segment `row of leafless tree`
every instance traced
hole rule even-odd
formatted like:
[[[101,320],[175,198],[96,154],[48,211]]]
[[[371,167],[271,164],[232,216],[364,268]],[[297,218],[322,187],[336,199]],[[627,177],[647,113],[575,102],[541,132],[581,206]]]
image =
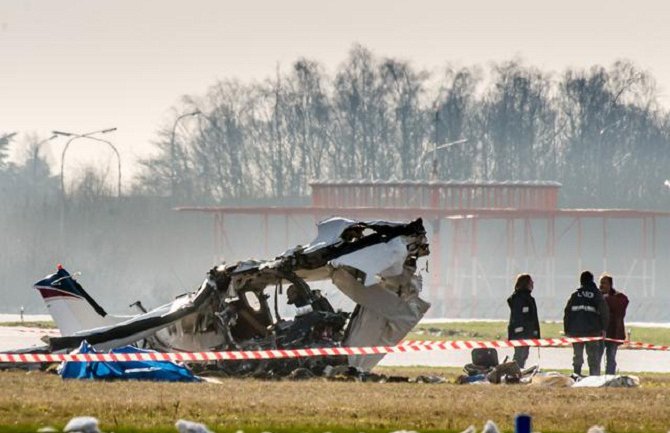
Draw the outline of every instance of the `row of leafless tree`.
[[[573,205],[609,204],[654,205],[663,189],[670,148],[670,115],[658,103],[658,93],[652,76],[628,62],[618,62],[609,67],[595,66],[587,70],[570,69],[561,74],[551,74],[514,60],[484,68],[476,67],[446,68],[442,74],[430,74],[405,61],[377,57],[363,46],[354,46],[333,77],[314,61],[299,58],[287,71],[279,71],[263,82],[247,84],[234,80],[218,81],[202,95],[184,97],[175,115],[199,110],[201,114],[182,118],[176,125],[170,120],[155,142],[161,151],[156,157],[143,162],[145,169],[139,184],[148,192],[207,202],[219,202],[229,198],[298,196],[307,194],[310,179],[429,179],[432,144],[467,139],[466,143],[439,150],[439,178],[497,180],[558,180],[564,184],[563,197]]]
[[[659,207],[670,194],[663,185],[670,156],[670,113],[658,103],[658,92],[652,77],[629,62],[618,62],[608,67],[595,66],[587,70],[570,69],[560,74],[551,74],[516,61],[481,67],[446,68],[440,74],[430,74],[405,61],[378,57],[362,46],[355,46],[332,77],[315,61],[301,59],[261,83],[244,83],[234,80],[218,81],[202,95],[184,97],[156,138],[157,156],[144,161],[142,175],[136,180],[135,193],[173,197],[178,202],[214,203],[232,199],[297,197],[308,195],[310,179],[430,179],[433,145],[467,139],[465,143],[449,146],[437,152],[439,179],[522,180],[557,180],[563,183],[562,199],[570,206]],[[0,169],[3,186],[14,189],[31,188],[30,201],[44,194],[57,195],[57,183],[48,179],[48,169],[36,146],[24,166],[6,164],[6,142],[0,142]],[[74,187],[73,195],[85,201],[110,193],[101,174],[88,171]],[[200,114],[188,116],[177,117],[197,110]]]

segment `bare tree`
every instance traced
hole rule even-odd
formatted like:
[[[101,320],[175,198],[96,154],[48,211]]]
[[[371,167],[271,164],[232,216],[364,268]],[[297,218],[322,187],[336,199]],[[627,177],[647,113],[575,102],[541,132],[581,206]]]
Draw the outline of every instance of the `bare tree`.
[[[433,91],[426,88],[429,75],[408,62],[392,58],[379,59],[364,46],[354,45],[332,80],[315,60],[301,59],[262,82],[245,84],[230,79],[217,82],[202,96],[186,96],[174,113],[199,112],[196,120],[180,123],[172,143],[168,126],[158,132],[156,156],[144,162],[145,169],[138,179],[144,191],[166,195],[171,177],[176,175],[181,200],[207,202],[246,198],[307,196],[309,179],[320,178],[358,179],[429,178],[425,156],[432,144],[468,138],[467,144],[451,147],[439,154],[440,178],[518,180],[553,179],[563,182],[565,202],[576,206],[613,205],[626,196],[626,206],[635,202],[657,205],[653,198],[665,178],[666,152],[659,157],[658,150],[669,148],[668,112],[659,106],[654,78],[628,61],[620,61],[608,68],[599,65],[588,70],[570,69],[557,77],[515,60],[492,65],[485,74],[479,67],[448,68]]]
[[[435,103],[435,109],[429,109],[427,115],[433,130],[434,140],[438,143],[452,142],[462,139],[468,139],[467,145],[452,147],[440,153],[437,157],[441,160],[440,166],[446,168],[446,176],[459,179],[467,179],[473,177],[477,169],[476,164],[480,159],[482,166],[486,167],[488,155],[482,145],[482,141],[486,135],[484,129],[477,124],[480,105],[476,95],[476,88],[481,80],[480,71],[475,68],[461,68],[457,69],[447,68],[443,77],[440,82],[440,86]],[[476,158],[476,153],[478,146],[481,150],[481,159]]]
[[[339,177],[372,179],[377,177],[377,164],[379,160],[393,156],[389,150],[381,147],[379,133],[381,121],[386,109],[380,88],[380,78],[375,58],[369,50],[356,44],[350,51],[347,61],[341,65],[335,78],[334,99],[334,107],[336,111],[338,132],[337,130],[338,141],[332,150],[335,175]]]
[[[395,60],[390,58],[383,61],[380,67],[382,93],[389,113],[385,118],[386,122],[383,129],[384,144],[396,150],[392,155],[384,159],[388,164],[384,171],[388,173],[398,172],[395,165],[399,163],[399,171],[401,179],[412,179],[415,175],[415,169],[422,150],[422,143],[426,138],[426,119],[421,105],[421,98],[425,90],[424,86],[428,75],[425,71],[415,71],[410,63]]]
[[[555,113],[551,104],[549,93],[551,88],[549,79],[545,74],[534,68],[525,67],[516,60],[493,66],[493,82],[483,101],[482,114],[494,156],[493,176],[498,179],[532,179],[538,176],[537,170],[539,167],[530,161],[536,161],[538,155],[545,154],[553,136]]]

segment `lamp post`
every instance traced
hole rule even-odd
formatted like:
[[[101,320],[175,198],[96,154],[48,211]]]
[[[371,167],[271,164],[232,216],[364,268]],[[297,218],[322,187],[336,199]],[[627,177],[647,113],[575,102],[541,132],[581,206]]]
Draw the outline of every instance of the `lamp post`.
[[[116,156],[117,160],[117,174],[118,172],[117,181],[117,197],[121,198],[122,192],[122,179],[121,162],[120,155],[117,149],[110,141],[102,139],[97,137],[90,136],[85,138],[105,143],[112,149]]]
[[[446,149],[458,144],[466,143],[469,139],[461,139],[454,141],[450,142],[437,146],[437,143],[434,143],[432,155],[433,157],[431,177],[431,180],[437,180],[438,173],[438,169],[437,150]]]
[[[61,201],[60,224],[60,244],[62,249],[65,244],[64,222],[65,218],[65,201],[66,197],[64,181],[64,163],[68,148],[73,141],[82,138],[88,138],[97,139],[90,136],[97,134],[106,134],[114,131],[118,128],[114,127],[90,132],[82,134],[78,134],[53,130],[53,135],[70,137],[65,146],[62,152],[60,170]],[[119,186],[120,184],[120,160],[118,152],[110,143],[108,143],[114,150],[117,156],[119,163]]]
[[[199,110],[195,110],[195,111],[187,113],[182,114],[175,119],[173,126],[171,135],[170,150],[170,155],[171,159],[170,163],[171,173],[171,197],[174,198],[176,189],[176,172],[175,161],[176,157],[175,153],[175,140],[176,128],[180,120],[186,117],[199,115],[202,112]]]
[[[432,166],[430,180],[432,181],[437,180],[438,174],[438,166],[437,151],[440,150],[446,149],[452,146],[468,142],[468,139],[461,139],[439,145],[440,135],[439,126],[440,128],[440,111],[438,102],[435,102],[433,106],[434,114],[434,138],[432,144]],[[424,150],[418,161],[415,171],[415,177],[418,177],[421,168],[430,151]]]
[[[64,164],[66,155],[70,145],[75,140],[83,138],[88,138],[105,142],[110,145],[116,154],[119,168],[118,176],[119,180],[119,196],[120,194],[120,180],[121,176],[120,165],[120,158],[117,150],[110,142],[92,137],[92,135],[99,134],[104,134],[116,131],[116,127],[88,132],[89,133],[79,134],[54,130],[53,134],[57,135],[71,137],[66,143],[61,156],[60,175],[60,179],[62,198],[64,203],[66,195],[65,193],[64,176]]]
[[[438,166],[437,151],[449,148],[455,145],[464,143],[468,142],[468,139],[460,139],[455,141],[449,142],[438,146],[436,143],[433,143],[433,147],[432,151],[424,151],[420,158],[415,170],[415,176],[418,176],[421,167],[426,159],[428,155],[432,153],[432,168],[430,180],[437,180],[438,172]]]

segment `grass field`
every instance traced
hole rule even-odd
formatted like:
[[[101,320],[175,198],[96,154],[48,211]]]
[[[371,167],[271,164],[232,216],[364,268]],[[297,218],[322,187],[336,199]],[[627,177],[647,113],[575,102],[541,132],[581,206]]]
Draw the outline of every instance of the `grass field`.
[[[485,322],[457,322],[442,324],[419,324],[406,338],[412,340],[498,340],[507,338],[507,322],[501,321],[490,321]],[[638,327],[626,327],[631,331],[631,340],[663,345],[670,345],[670,328]],[[561,337],[563,328],[562,323],[548,322],[542,322],[541,327],[542,338]]]
[[[0,326],[13,327],[25,327],[45,329],[54,329],[57,327],[53,321],[26,321],[24,322],[16,321],[14,322],[4,322],[0,323]]]
[[[277,433],[291,431],[349,433],[390,431],[405,429],[426,432],[460,432],[472,423],[480,429],[487,419],[493,419],[503,430],[512,431],[512,414],[523,411],[533,414],[535,430],[545,432],[582,433],[595,424],[605,425],[608,432],[666,432],[670,426],[670,375],[641,375],[643,386],[636,389],[549,389],[518,385],[436,385],[397,383],[390,384],[329,382],[318,379],[304,382],[271,382],[248,379],[224,379],[221,384],[175,384],[171,383],[63,381],[57,376],[45,373],[0,372],[0,431],[33,431],[47,425],[62,427],[72,416],[89,415],[99,418],[103,431],[174,431],[174,422],[180,418],[203,422],[216,431],[232,432],[240,430],[250,433],[268,431]],[[378,372],[413,376],[417,374],[442,374],[453,380],[458,369],[384,368]]]
[[[413,340],[498,340],[507,338],[507,322],[501,321],[487,321],[483,322],[457,322],[442,324],[420,324],[406,338]],[[670,328],[663,328],[628,326],[626,330],[631,330],[631,340],[663,345],[670,345]],[[562,324],[554,322],[541,322],[542,336],[546,338],[562,336]],[[54,322],[50,321],[40,322],[9,322],[0,324],[0,326],[22,326],[46,329],[55,328]]]
[[[666,432],[670,430],[670,374],[641,374],[642,387],[635,389],[548,389],[516,385],[436,385],[397,383],[390,384],[329,382],[319,379],[303,382],[273,382],[248,379],[223,379],[221,384],[180,384],[137,382],[103,382],[63,381],[58,376],[40,372],[28,373],[16,371],[0,373],[0,432],[32,431],[48,425],[62,428],[72,416],[89,415],[99,418],[103,431],[127,432],[174,431],[174,422],[180,418],[203,422],[215,431],[228,432],[243,430],[247,433],[286,432],[378,433],[404,429],[425,432],[460,432],[473,423],[479,428],[490,418],[506,431],[511,431],[513,414],[523,411],[533,415],[535,431],[571,433],[584,432],[594,424],[605,425],[610,433],[641,432]],[[506,338],[506,322],[496,322],[466,322],[418,326],[407,339],[458,340],[483,340]],[[456,368],[385,368],[376,371],[392,375],[415,376],[421,374],[442,374],[452,383],[461,370]],[[670,344],[670,329],[637,327],[632,329],[632,339],[660,344]],[[543,337],[560,337],[561,324],[542,323]],[[50,321],[18,325],[48,328],[53,326]]]

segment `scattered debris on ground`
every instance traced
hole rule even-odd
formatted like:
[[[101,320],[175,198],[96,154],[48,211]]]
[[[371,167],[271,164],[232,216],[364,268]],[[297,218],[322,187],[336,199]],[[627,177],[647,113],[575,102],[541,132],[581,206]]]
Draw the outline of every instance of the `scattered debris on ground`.
[[[179,419],[175,424],[176,429],[180,433],[213,433],[206,425],[199,423],[187,420]]]
[[[100,432],[98,419],[90,416],[83,416],[77,417],[71,419],[66,425],[63,432],[68,433],[98,433]]]
[[[465,373],[457,378],[456,382],[460,384],[528,384],[536,386],[550,387],[637,387],[641,384],[639,378],[635,376],[613,375],[584,377],[576,375],[567,375],[557,372],[542,372],[538,366],[533,366],[522,370],[515,361],[508,362],[506,358],[502,363],[498,362],[497,350],[493,349],[473,349],[472,354],[472,362],[465,365],[463,369]]]
[[[582,378],[575,383],[572,387],[581,387],[579,388],[588,387],[595,388],[605,387],[628,388],[640,387],[640,381],[639,377],[630,375],[631,376],[621,375],[604,375],[602,376],[589,376]]]
[[[64,433],[102,433],[99,427],[99,423],[98,419],[88,416],[74,417],[69,421],[63,430]],[[178,433],[213,433],[207,425],[189,420],[180,419],[175,422],[175,427]],[[500,433],[501,431],[493,420],[487,420],[482,428],[481,433]],[[587,433],[607,433],[604,427],[595,425],[588,429]],[[59,430],[49,426],[37,430],[38,433],[44,433],[59,432]],[[471,425],[460,433],[479,433],[475,425]],[[391,433],[418,433],[417,431],[411,430],[398,430]],[[521,433],[525,433],[525,431],[517,430]],[[243,431],[238,430],[238,433],[243,433]],[[530,420],[528,416],[522,415],[527,418]],[[526,427],[530,428],[530,424]]]

